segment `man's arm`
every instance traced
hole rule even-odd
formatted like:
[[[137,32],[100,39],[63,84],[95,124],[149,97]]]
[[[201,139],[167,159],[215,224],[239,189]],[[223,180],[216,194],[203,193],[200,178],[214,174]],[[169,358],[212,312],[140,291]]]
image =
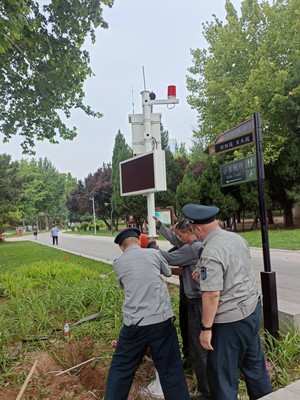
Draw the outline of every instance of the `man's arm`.
[[[216,291],[210,292],[205,290],[202,294],[202,324],[207,328],[212,327],[218,307],[219,303],[220,295],[220,291]],[[213,350],[211,343],[212,334],[212,330],[210,329],[208,330],[201,330],[200,337],[199,336],[200,343],[205,349],[209,350]]]
[[[167,277],[170,277],[172,275],[172,271],[171,268],[164,258],[157,252],[157,256],[159,257],[160,263],[160,270],[163,275]]]
[[[162,250],[159,250],[164,259],[168,262],[169,265],[178,266],[183,266],[190,265],[190,263],[194,260],[195,256],[193,252],[192,246],[187,244],[180,248],[171,252],[167,252]]]
[[[178,248],[183,246],[183,244],[178,238],[176,234],[170,229],[164,226],[160,220],[157,217],[153,216],[153,220],[154,219],[156,223],[156,227],[160,234],[166,238],[173,246],[178,247]]]

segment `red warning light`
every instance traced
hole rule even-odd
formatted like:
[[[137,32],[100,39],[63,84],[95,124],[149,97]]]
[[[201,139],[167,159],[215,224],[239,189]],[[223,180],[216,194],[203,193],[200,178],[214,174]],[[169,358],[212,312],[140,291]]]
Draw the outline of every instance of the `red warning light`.
[[[168,96],[169,100],[171,98],[176,98],[176,86],[172,85],[168,86]]]

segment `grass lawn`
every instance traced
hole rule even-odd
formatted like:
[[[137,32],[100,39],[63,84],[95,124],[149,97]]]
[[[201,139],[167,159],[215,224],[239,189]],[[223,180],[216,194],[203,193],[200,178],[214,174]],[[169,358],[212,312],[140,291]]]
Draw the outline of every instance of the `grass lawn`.
[[[269,243],[269,247],[275,249],[300,250],[300,229],[279,229],[273,230],[269,229],[268,232]],[[261,232],[260,230],[252,230],[254,231],[241,232],[237,232],[246,239],[251,247],[258,247],[258,248],[262,247],[262,243]]]
[[[81,230],[82,231],[77,231],[65,230],[62,232],[72,235],[80,235],[91,236],[95,236],[95,234],[94,230],[88,231],[90,230],[85,231]],[[102,230],[96,231],[96,236],[105,236],[110,237],[110,236],[114,237],[123,229],[123,227],[118,230],[120,231],[114,231],[112,232],[106,229]]]
[[[33,242],[25,241],[11,242],[0,243],[0,273],[9,272],[13,272],[17,269],[25,265],[29,265],[33,263],[44,261],[66,262],[80,264],[82,267],[95,268],[99,269],[99,273],[106,273],[112,270],[111,265],[89,259],[69,253],[55,250],[50,247],[41,245]]]
[[[7,391],[5,400],[15,399],[28,373],[28,365],[32,365],[32,359],[46,353],[64,369],[68,368],[92,357],[97,357],[98,361],[91,366],[90,379],[96,367],[100,367],[105,377],[113,350],[111,342],[118,337],[118,333],[122,325],[122,311],[123,293],[120,289],[114,274],[99,276],[111,271],[111,265],[62,252],[49,247],[26,241],[0,243],[0,387]],[[271,373],[274,390],[284,386],[300,378],[300,333],[290,333],[281,336],[268,350],[266,355],[272,359],[273,365]],[[33,398],[78,398],[70,397],[56,397],[49,391],[55,381],[54,375],[42,375],[39,380],[29,385],[30,390],[35,390]],[[65,341],[62,332],[62,328],[66,320],[72,323],[98,312],[100,318],[72,327],[70,341]],[[140,383],[145,386],[154,377],[148,364],[144,362],[140,367]],[[177,314],[179,297],[178,288],[169,284],[173,309]],[[23,343],[22,351],[15,359],[10,357],[11,350],[17,348],[19,342]],[[81,350],[80,359],[72,360],[65,355],[73,355],[76,346]],[[240,381],[240,400],[246,400],[245,383]],[[103,392],[103,388],[93,391],[95,397],[99,398]],[[61,395],[62,382],[57,380],[57,384]],[[96,373],[93,383],[99,381],[99,373]],[[92,341],[91,349],[86,346],[87,340]],[[50,334],[49,340],[38,340]],[[9,398],[7,393],[13,392],[13,396]],[[128,399],[140,399],[139,395]],[[84,359],[82,353],[85,349],[86,353]],[[195,384],[191,376],[190,383]],[[67,373],[64,379],[69,379]],[[70,377],[75,380],[75,374]],[[47,391],[47,396],[42,390]]]

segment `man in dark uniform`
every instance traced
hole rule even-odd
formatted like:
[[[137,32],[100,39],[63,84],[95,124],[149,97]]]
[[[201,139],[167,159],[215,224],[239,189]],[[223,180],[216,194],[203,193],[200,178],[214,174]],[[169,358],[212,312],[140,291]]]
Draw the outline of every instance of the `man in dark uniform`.
[[[173,323],[174,316],[167,287],[161,275],[170,276],[172,270],[156,249],[141,249],[139,240],[140,232],[137,228],[128,228],[118,234],[114,242],[119,245],[124,254],[114,261],[113,266],[121,287],[125,293],[125,297],[122,308],[124,325],[120,332],[119,336],[108,374],[104,400],[126,400],[136,371],[148,347],[150,347],[152,357],[155,367],[158,372],[162,389],[166,400],[189,400],[190,398],[180,356],[180,352],[176,329]]]
[[[245,379],[250,400],[256,400],[266,395],[272,391],[271,383],[266,368],[264,355],[261,344],[259,333],[261,321],[261,309],[260,294],[256,286],[251,263],[249,246],[241,236],[221,229],[215,217],[220,208],[209,206],[189,204],[183,207],[182,212],[193,226],[195,235],[202,241],[202,249],[199,262],[193,275],[195,279],[200,278],[200,283],[202,294],[202,320],[200,338],[201,345],[208,350],[207,367],[208,379],[212,398],[218,400],[236,400],[238,396],[239,369],[243,372]]]

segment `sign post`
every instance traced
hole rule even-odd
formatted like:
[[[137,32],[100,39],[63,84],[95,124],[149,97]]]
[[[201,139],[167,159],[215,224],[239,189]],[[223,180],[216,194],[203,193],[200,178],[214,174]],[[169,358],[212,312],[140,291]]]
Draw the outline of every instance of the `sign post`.
[[[258,181],[259,205],[260,212],[261,226],[262,245],[264,265],[264,271],[261,272],[261,280],[263,299],[264,328],[274,337],[278,337],[279,326],[278,313],[278,305],[277,296],[276,277],[275,272],[271,270],[271,265],[268,234],[266,209],[264,179],[265,179],[262,144],[260,113],[255,113],[253,117],[254,119],[254,127],[257,169]]]
[[[255,155],[240,159],[221,166],[221,180],[222,186],[226,186],[238,184],[257,179],[258,183],[259,208],[260,213],[263,259],[264,263],[264,271],[261,272],[261,280],[263,299],[264,328],[274,337],[278,337],[279,326],[278,315],[278,305],[277,298],[276,277],[275,272],[271,270],[270,252],[269,247],[264,182],[265,178],[262,145],[261,125],[259,113],[254,113],[253,118],[247,120],[235,127],[225,132],[218,136],[213,144],[208,146],[205,151],[209,156],[213,156],[236,149],[240,147],[254,143],[256,151]]]

